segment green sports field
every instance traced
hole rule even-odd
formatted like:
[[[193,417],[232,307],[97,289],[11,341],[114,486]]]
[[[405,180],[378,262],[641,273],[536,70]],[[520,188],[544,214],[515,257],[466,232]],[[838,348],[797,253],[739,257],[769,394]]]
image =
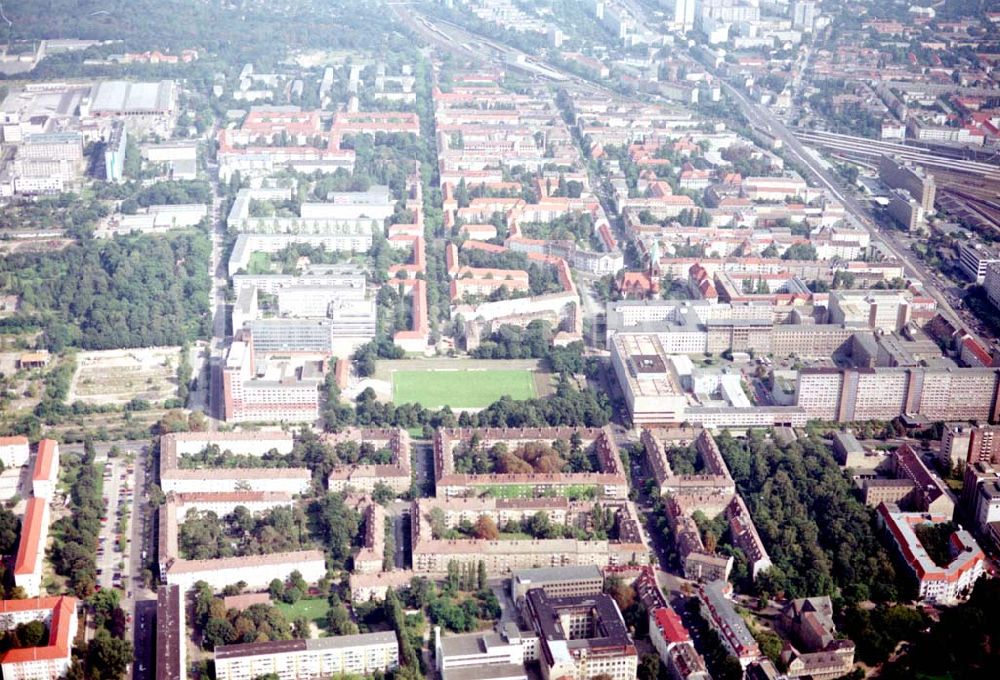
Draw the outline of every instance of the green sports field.
[[[396,370],[392,372],[393,400],[394,404],[418,403],[427,408],[436,409],[447,405],[454,409],[486,407],[505,395],[517,400],[529,399],[536,396],[534,372],[530,370],[514,370],[473,369],[469,370]]]

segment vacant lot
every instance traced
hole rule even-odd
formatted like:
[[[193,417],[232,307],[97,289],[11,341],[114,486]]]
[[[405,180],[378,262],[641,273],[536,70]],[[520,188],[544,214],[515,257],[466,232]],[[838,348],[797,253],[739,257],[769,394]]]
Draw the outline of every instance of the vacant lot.
[[[447,405],[453,408],[483,408],[505,395],[520,400],[536,397],[534,373],[528,370],[449,369],[437,369],[428,371],[418,371],[398,370],[393,373],[393,400],[395,404],[418,403],[430,409],[436,409]]]
[[[180,355],[180,347],[155,348],[81,352],[77,356],[78,367],[73,379],[67,401],[71,403],[78,400],[87,403],[103,405],[123,405],[136,398],[154,403],[175,397],[177,393],[176,370]]]

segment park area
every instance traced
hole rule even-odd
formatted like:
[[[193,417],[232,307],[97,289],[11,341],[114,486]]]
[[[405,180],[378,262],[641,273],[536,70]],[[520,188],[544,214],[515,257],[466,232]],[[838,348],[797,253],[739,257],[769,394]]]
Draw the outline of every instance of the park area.
[[[391,386],[391,399],[394,404],[418,403],[429,409],[438,409],[446,405],[455,410],[482,409],[506,395],[518,401],[548,395],[551,391],[551,375],[541,369],[538,360],[490,360],[430,359],[419,360],[380,361],[374,377],[381,383]]]

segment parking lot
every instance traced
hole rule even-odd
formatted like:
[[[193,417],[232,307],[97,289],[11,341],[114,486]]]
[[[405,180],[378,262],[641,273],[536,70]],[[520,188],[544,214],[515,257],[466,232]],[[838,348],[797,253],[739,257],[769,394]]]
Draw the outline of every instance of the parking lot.
[[[131,587],[127,582],[127,576],[125,572],[131,544],[130,527],[134,490],[131,483],[134,469],[132,465],[119,458],[110,458],[105,466],[103,478],[104,508],[102,516],[97,557],[98,583],[99,588],[118,588],[124,591],[122,595],[127,595]],[[121,534],[118,529],[124,526],[126,530]]]

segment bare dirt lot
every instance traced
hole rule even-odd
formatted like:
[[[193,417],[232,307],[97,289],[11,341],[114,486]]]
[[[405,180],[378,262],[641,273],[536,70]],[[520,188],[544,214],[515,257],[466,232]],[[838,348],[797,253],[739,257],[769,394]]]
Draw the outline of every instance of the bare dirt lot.
[[[78,400],[87,403],[102,405],[123,405],[136,398],[156,403],[175,397],[177,393],[176,370],[180,355],[180,347],[162,347],[103,351],[80,352],[77,358],[77,369],[72,381],[67,401],[71,403]]]

